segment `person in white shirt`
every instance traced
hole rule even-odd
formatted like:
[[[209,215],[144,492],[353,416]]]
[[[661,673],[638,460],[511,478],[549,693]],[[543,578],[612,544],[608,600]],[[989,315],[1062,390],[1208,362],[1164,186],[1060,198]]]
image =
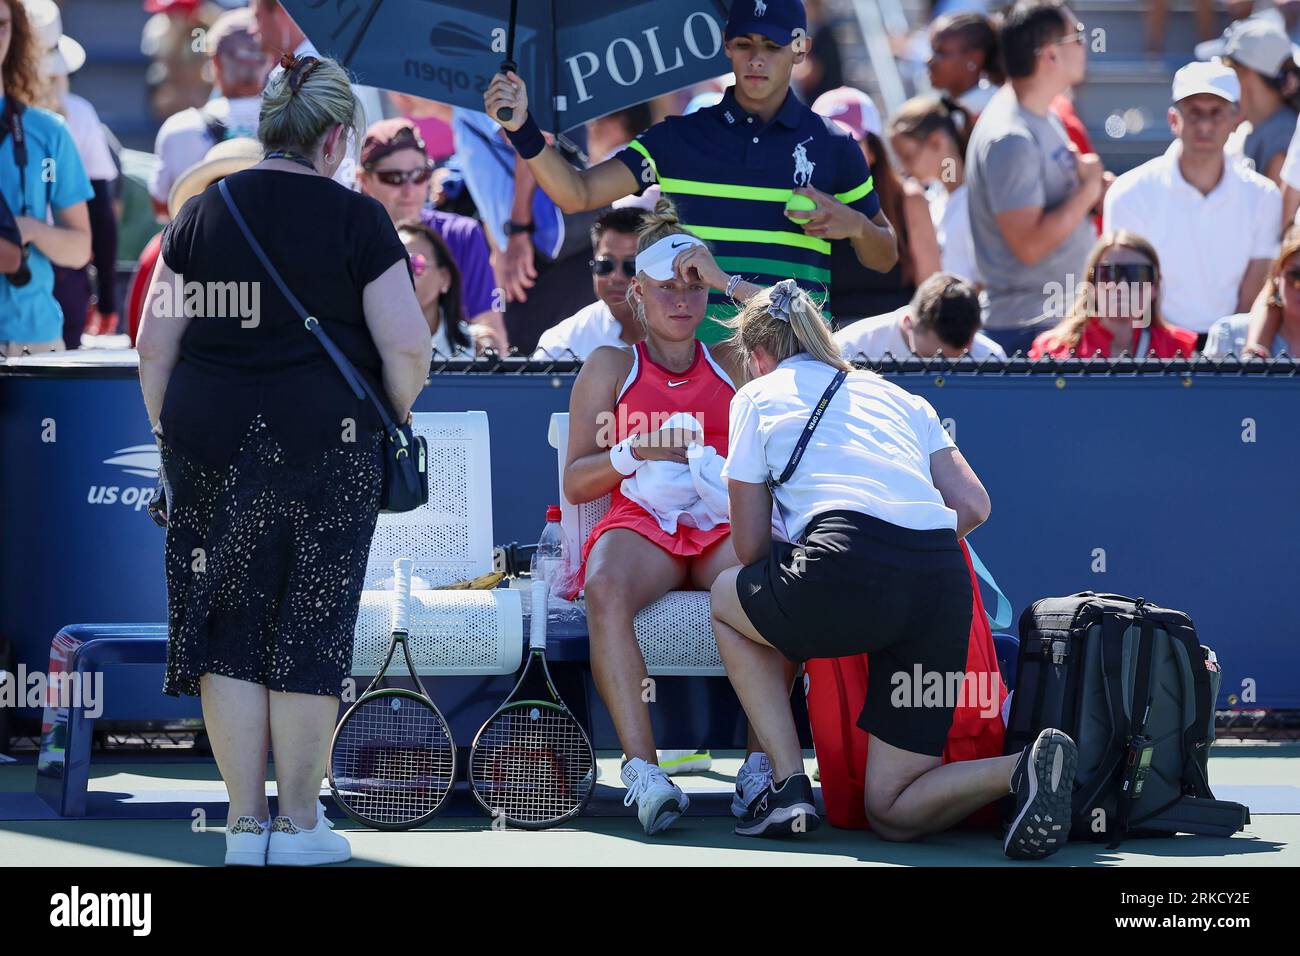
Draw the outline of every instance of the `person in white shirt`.
[[[1120,176],[1107,193],[1104,202],[1104,233],[1128,230],[1149,240],[1164,267],[1160,308],[1170,322],[1199,334],[1201,346],[1211,325],[1225,315],[1248,311],[1265,281],[1281,235],[1282,199],[1277,187],[1264,176],[1228,159],[1223,149],[1239,118],[1240,85],[1235,72],[1219,63],[1195,62],[1182,67],[1175,75],[1169,121],[1175,140],[1164,154]]]
[[[979,330],[981,311],[978,293],[973,284],[960,277],[940,272],[930,277],[918,289],[909,305],[888,314],[856,320],[833,335],[846,358],[852,361],[861,358],[874,361],[890,356],[903,361],[914,355],[926,358],[941,355],[946,358],[959,358],[968,352],[973,360],[991,358],[1005,360],[1006,354],[1001,346]]]
[[[256,137],[261,102],[260,95],[270,66],[256,37],[253,17],[247,9],[227,11],[218,18],[206,38],[218,95],[202,107],[183,110],[169,117],[158,131],[154,149],[158,162],[148,188],[157,214],[165,218],[169,193],[175,181],[183,172],[202,160],[212,146],[227,139]]]
[[[980,283],[969,213],[969,195],[965,180],[965,153],[974,118],[966,108],[947,98],[917,97],[908,101],[890,118],[887,131],[893,151],[906,175],[927,186],[927,198],[940,250],[941,268],[946,272]]]
[[[637,234],[643,211],[637,207],[624,207],[606,212],[597,219],[591,231],[594,254],[591,261],[592,281],[597,300],[543,332],[533,355],[534,359],[584,359],[601,346],[628,347],[645,338],[645,332],[627,299],[629,284],[635,273]]]
[[[869,688],[858,725],[870,735],[871,771],[865,780],[866,813],[874,833],[887,840],[909,840],[945,829],[1010,791],[1017,809],[1003,849],[1012,857],[1037,858],[1059,849],[1068,834],[1075,746],[1065,734],[1049,729],[1021,754],[941,765],[955,701],[916,708],[896,703],[898,678],[915,672],[964,675],[973,605],[969,568],[959,541],[990,515],[989,497],[928,402],[871,372],[853,370],[840,353],[815,303],[789,279],[751,297],[733,321],[731,343],[755,374],[731,399],[726,466],[733,544],[744,567],[721,571],[711,589],[711,614],[721,658],[756,736],[765,744],[773,770],[772,781],[735,828],[740,835],[767,836],[805,833],[819,823],[789,701],[785,662],[870,653]],[[1027,820],[1058,820],[1060,828],[1030,846]],[[771,526],[774,498],[789,541],[773,540]]]

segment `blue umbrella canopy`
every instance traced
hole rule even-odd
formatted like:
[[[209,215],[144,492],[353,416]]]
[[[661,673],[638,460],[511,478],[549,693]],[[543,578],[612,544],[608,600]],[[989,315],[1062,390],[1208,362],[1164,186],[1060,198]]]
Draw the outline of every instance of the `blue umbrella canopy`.
[[[544,129],[562,132],[609,113],[730,71],[722,46],[729,0],[518,0],[513,58],[528,87],[530,112]],[[507,57],[511,0],[281,0],[288,12],[322,53],[340,61],[364,84],[408,93],[453,105],[482,110],[482,93]]]

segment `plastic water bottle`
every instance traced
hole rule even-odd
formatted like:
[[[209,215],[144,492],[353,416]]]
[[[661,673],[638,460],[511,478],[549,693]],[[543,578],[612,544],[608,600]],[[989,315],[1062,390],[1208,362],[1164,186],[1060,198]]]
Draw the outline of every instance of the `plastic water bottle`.
[[[563,538],[561,528],[561,508],[555,504],[547,507],[546,524],[540,537],[537,549],[530,562],[530,574],[533,580],[545,580],[554,594],[557,588],[563,588],[566,567],[563,549]]]

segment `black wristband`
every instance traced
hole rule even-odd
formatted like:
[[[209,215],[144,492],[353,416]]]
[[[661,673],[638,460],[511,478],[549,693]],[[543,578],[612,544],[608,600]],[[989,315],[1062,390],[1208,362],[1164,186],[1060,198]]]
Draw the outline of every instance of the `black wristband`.
[[[530,112],[522,128],[516,131],[506,130],[506,135],[521,158],[527,160],[535,157],[544,149],[546,142],[543,134]]]

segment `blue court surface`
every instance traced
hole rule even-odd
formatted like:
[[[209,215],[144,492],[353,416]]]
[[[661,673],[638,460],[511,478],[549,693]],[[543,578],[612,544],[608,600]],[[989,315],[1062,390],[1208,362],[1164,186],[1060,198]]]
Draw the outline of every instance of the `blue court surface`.
[[[1193,836],[1130,840],[1114,852],[1097,843],[1072,843],[1043,864],[1014,863],[1003,856],[999,837],[991,831],[954,831],[911,844],[889,844],[869,834],[826,827],[798,841],[766,841],[734,836],[727,807],[742,753],[716,752],[712,771],[676,778],[693,796],[691,812],[664,835],[647,839],[630,810],[623,807],[617,753],[601,753],[601,786],[586,815],[567,827],[539,833],[494,830],[467,795],[459,792],[430,826],[415,832],[383,833],[358,829],[324,797],[329,812],[352,843],[352,866],[559,865],[599,866],[870,865],[931,866],[1300,866],[1300,744],[1227,743],[1216,745],[1210,758],[1210,776],[1217,796],[1249,805],[1253,820],[1244,832],[1228,840]],[[61,820],[33,794],[35,767],[31,761],[0,766],[0,866],[213,866],[222,862],[225,796],[213,762],[199,759],[106,757],[93,764],[87,817]]]

